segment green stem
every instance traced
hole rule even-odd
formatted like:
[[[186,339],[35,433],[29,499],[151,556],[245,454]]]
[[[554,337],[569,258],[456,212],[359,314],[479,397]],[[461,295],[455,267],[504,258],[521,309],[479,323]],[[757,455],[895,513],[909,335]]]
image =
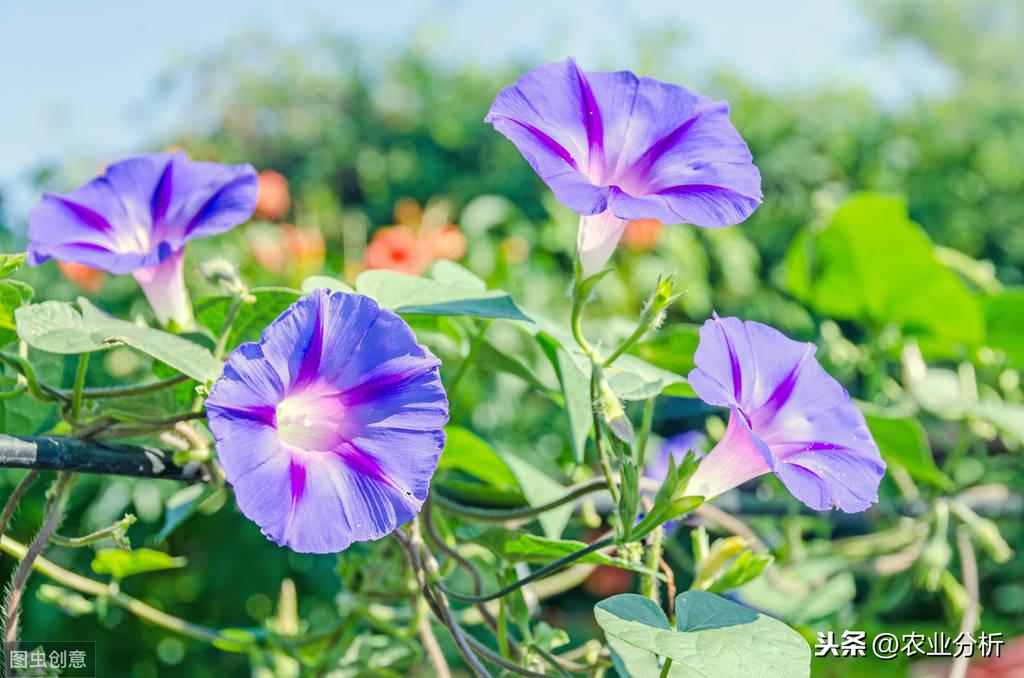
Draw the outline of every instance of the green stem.
[[[36,399],[49,402],[69,399],[57,390],[39,381],[34,368],[28,360],[18,355],[0,351],[0,362],[7,365],[22,375],[29,394]]]
[[[638,468],[642,470],[645,466],[646,446],[652,426],[653,420],[655,397],[645,401],[641,424],[634,446],[634,454]]]
[[[79,548],[92,544],[108,537],[113,537],[117,543],[119,535],[138,520],[131,514],[126,514],[123,518],[115,522],[109,526],[79,537],[65,537],[55,533],[52,535],[51,540],[54,544],[61,546],[73,548]]]
[[[663,545],[664,527],[658,527],[649,534],[646,555],[646,564],[651,573],[643,573],[641,581],[642,594],[660,605],[658,589],[658,580],[654,573],[658,570],[663,554]]]
[[[593,349],[584,336],[582,330],[582,317],[583,309],[586,303],[577,286],[574,292],[572,299],[571,326],[572,333],[577,343],[586,355],[593,355]]]
[[[671,669],[673,662],[671,658],[666,658],[665,662],[660,673],[659,678],[667,678]]]
[[[602,365],[605,367],[611,366],[613,362],[635,345],[650,329],[647,325],[639,325],[629,337],[625,340],[603,361]]]
[[[78,421],[81,410],[83,398],[83,392],[91,354],[87,352],[79,354],[71,400],[71,415],[73,420]]]
[[[236,294],[233,298],[226,315],[224,323],[214,351],[214,356],[219,359],[223,358],[232,327],[237,315],[242,302],[241,294]]]
[[[450,597],[463,602],[472,603],[482,603],[497,599],[509,594],[536,580],[541,579],[593,553],[614,543],[614,536],[609,536],[592,543],[586,547],[553,562],[537,570],[517,581],[493,593],[479,596],[463,594],[449,589],[442,584],[438,584],[441,590]]]
[[[60,584],[84,594],[96,597],[108,597],[113,603],[129,612],[158,626],[198,640],[219,644],[225,649],[229,649],[244,646],[244,642],[232,637],[226,636],[217,630],[195,624],[170,615],[124,593],[118,593],[110,597],[110,588],[103,583],[71,572],[40,556],[31,563],[32,568]],[[28,547],[7,536],[3,536],[0,540],[0,549],[24,563],[28,552]],[[240,651],[245,651],[245,647],[241,647]]]
[[[454,402],[454,396],[474,357],[483,343],[486,334],[488,330],[493,323],[493,320],[487,320],[481,324],[473,338],[467,353],[450,382],[447,389],[447,397],[450,402]]]
[[[453,515],[480,522],[505,522],[532,518],[591,493],[599,491],[608,487],[608,481],[603,478],[595,478],[567,488],[566,494],[540,505],[511,509],[487,509],[464,505],[451,500],[439,494],[434,494],[433,499],[437,504]]]
[[[603,434],[603,421],[599,414],[597,386],[596,381],[591,379],[591,395],[592,413],[595,445],[600,465],[606,480],[609,492],[616,506],[618,505],[620,494]]]
[[[175,386],[191,379],[188,375],[180,374],[164,380],[136,385],[89,388],[82,389],[82,397],[92,399],[103,399],[140,396],[145,395]],[[67,397],[71,397],[72,393],[61,391]]]

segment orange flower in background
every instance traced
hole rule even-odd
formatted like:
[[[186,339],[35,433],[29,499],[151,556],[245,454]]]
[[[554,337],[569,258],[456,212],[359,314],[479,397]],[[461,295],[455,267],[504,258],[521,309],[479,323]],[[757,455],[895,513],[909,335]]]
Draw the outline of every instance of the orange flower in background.
[[[459,227],[450,223],[439,230],[429,233],[426,238],[434,258],[456,260],[461,259],[467,252],[467,242]]]
[[[387,269],[415,275],[423,273],[434,259],[428,244],[421,239],[411,227],[403,225],[379,228],[366,248],[365,261],[368,269]]]
[[[106,274],[103,270],[96,269],[85,265],[73,262],[58,261],[57,265],[63,276],[81,290],[90,294],[96,294],[100,292],[105,284]]]
[[[642,219],[628,222],[620,242],[632,251],[647,251],[652,249],[656,246],[664,227],[663,223],[655,219]]]
[[[277,221],[286,215],[291,205],[291,200],[288,180],[281,174],[273,170],[264,170],[258,173],[258,194],[256,208],[254,214],[256,218],[268,221]]]
[[[405,198],[396,202],[394,209],[395,225],[376,229],[364,255],[366,267],[370,269],[387,269],[417,275],[421,274],[437,259],[459,260],[467,253],[467,241],[458,226],[449,222],[451,207],[449,203],[442,200],[434,201],[424,209],[414,200]]]

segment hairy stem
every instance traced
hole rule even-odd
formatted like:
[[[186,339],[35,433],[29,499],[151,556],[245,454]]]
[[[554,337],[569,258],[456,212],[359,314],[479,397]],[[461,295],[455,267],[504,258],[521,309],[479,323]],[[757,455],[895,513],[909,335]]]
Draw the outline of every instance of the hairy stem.
[[[511,521],[533,518],[555,508],[574,501],[584,496],[608,488],[608,481],[604,478],[594,478],[572,486],[568,488],[566,494],[540,505],[509,509],[487,509],[464,505],[446,498],[439,494],[434,494],[433,499],[437,504],[448,512],[459,517],[480,522],[494,522],[501,523]]]
[[[43,550],[52,534],[62,520],[66,499],[65,492],[72,479],[72,474],[66,471],[59,474],[47,502],[44,521],[12,577],[6,598],[3,621],[5,643],[15,642],[17,638],[22,597],[35,560]]]
[[[22,498],[39,474],[38,470],[32,469],[18,484],[4,505],[3,511],[0,515],[0,535],[5,534],[10,521]]]

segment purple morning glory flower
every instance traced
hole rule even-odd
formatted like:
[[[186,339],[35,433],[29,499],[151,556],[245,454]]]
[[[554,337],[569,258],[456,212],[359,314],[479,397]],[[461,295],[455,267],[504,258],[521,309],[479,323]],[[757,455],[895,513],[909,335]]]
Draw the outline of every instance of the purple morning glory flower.
[[[28,261],[35,266],[49,259],[78,263],[118,274],[132,273],[140,284],[159,321],[165,325],[173,318],[182,328],[191,325],[192,312],[183,277],[183,252],[188,240],[220,234],[249,219],[255,208],[257,196],[256,171],[250,166],[191,161],[184,152],[145,154],[108,165],[103,175],[64,195],[47,193],[30,214]]]
[[[760,176],[746,143],[729,120],[727,103],[712,101],[685,88],[625,72],[583,72],[572,58],[532,69],[498,94],[485,120],[513,142],[562,204],[581,214],[577,245],[585,276],[594,274],[608,261],[629,220],[656,219],[668,224],[685,222],[704,227],[730,226],[746,219],[761,202]]]
[[[711,498],[758,476],[772,471],[795,497],[816,511],[836,507],[848,512],[861,512],[877,501],[877,490],[886,466],[862,416],[844,388],[817,363],[814,344],[794,341],[773,328],[759,323],[715,316],[704,323],[689,382],[699,397],[709,404],[730,408],[731,412],[725,435],[698,467],[688,486],[688,493]]]
[[[217,441],[218,457],[243,513],[260,526],[264,534],[275,542],[299,552],[326,553],[342,551],[354,541],[378,540],[415,516],[424,501],[444,443],[448,406],[438,371],[440,361],[421,345],[406,322],[368,297],[319,289],[295,303],[265,329],[259,342],[242,344],[228,358],[224,372],[206,400],[208,423]]]

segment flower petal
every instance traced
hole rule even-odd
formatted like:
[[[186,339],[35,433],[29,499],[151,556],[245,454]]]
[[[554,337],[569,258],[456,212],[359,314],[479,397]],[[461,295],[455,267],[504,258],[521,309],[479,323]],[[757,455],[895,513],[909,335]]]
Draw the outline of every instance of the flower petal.
[[[269,538],[296,551],[322,553],[340,551],[353,542],[380,538],[414,516],[425,499],[444,443],[447,403],[438,372],[439,361],[420,345],[405,321],[365,296],[317,290],[294,304],[265,330],[259,344],[245,344],[231,355],[224,372],[207,401],[211,429],[217,438],[219,456],[244,513],[259,524]],[[272,441],[259,438],[272,430]]]
[[[193,318],[191,302],[185,285],[184,274],[184,250],[179,250],[164,257],[165,250],[170,250],[166,243],[158,252],[162,259],[160,263],[134,270],[133,274],[143,291],[160,323],[165,326],[172,318],[180,328],[190,328]]]
[[[165,231],[165,237],[173,243],[183,243],[190,239],[220,234],[248,220],[255,210],[258,194],[258,179],[254,168],[250,164],[234,165],[190,160],[183,152],[173,157],[170,179],[171,184],[162,221]]]
[[[594,120],[594,96],[586,77],[573,60],[567,59],[531,70],[520,77],[515,84],[502,90],[495,99],[485,120],[515,144],[537,173],[553,191],[561,203],[583,215],[598,214],[606,209],[610,190],[591,182],[586,173],[592,157],[600,157],[603,141],[603,132]]]
[[[699,396],[709,404],[732,407],[731,427],[739,414],[770,454],[769,465],[797,498],[816,510],[837,507],[847,511],[860,511],[877,500],[877,489],[886,466],[862,416],[844,388],[823,369],[814,357],[814,345],[791,340],[775,329],[759,323],[715,316],[704,324],[689,381]]]
[[[591,216],[581,216],[580,220],[577,240],[578,254],[581,262],[584,277],[590,277],[601,271],[610,258],[622,236],[628,222],[615,216],[609,210],[600,214]]]
[[[773,462],[772,456],[768,448],[749,427],[742,414],[734,409],[730,416],[725,435],[712,450],[700,463],[687,485],[687,494],[709,498],[715,497],[747,481],[771,471]]]

